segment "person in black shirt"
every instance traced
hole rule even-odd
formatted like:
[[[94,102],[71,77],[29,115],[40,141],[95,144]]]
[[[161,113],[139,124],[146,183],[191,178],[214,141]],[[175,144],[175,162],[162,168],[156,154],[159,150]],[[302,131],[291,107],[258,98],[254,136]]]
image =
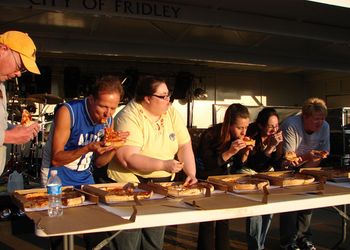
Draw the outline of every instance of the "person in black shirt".
[[[274,108],[264,108],[259,113],[255,123],[250,124],[248,128],[247,135],[254,139],[256,142],[255,146],[249,155],[247,162],[247,167],[257,172],[261,172],[272,171],[280,166],[282,155],[282,142],[283,140],[282,133],[279,129],[279,116]],[[249,250],[263,250],[266,237],[272,218],[272,214],[265,215],[257,216],[247,218],[246,223],[247,242]]]
[[[217,124],[203,132],[197,152],[197,177],[201,179],[205,179],[209,176],[227,174],[239,172],[244,166],[248,158],[249,153],[252,149],[252,146],[247,146],[243,139],[245,137],[249,122],[249,112],[247,108],[240,104],[231,104],[226,111],[223,123]],[[199,229],[197,249],[206,250],[221,249],[229,249],[229,227],[228,220],[216,221],[215,234],[214,231],[215,222],[208,222],[200,223]]]

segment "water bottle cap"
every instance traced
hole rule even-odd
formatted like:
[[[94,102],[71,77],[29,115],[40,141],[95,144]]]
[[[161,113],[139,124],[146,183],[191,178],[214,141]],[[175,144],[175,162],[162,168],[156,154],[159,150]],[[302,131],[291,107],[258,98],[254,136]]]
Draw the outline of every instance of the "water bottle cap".
[[[51,175],[52,176],[58,175],[57,174],[57,170],[52,170],[50,171]]]

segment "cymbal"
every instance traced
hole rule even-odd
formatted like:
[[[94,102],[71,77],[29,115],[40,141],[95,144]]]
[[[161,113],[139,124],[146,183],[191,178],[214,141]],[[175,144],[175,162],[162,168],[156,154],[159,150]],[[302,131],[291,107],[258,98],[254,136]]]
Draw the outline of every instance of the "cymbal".
[[[56,104],[61,103],[63,102],[63,98],[56,96],[52,94],[42,93],[44,94],[36,94],[30,95],[27,99],[27,100],[38,103],[47,104]]]

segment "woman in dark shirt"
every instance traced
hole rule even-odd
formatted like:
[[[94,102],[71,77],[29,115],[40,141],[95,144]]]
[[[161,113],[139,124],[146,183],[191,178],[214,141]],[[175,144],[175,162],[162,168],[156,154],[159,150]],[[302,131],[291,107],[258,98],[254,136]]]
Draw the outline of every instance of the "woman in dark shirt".
[[[233,173],[241,169],[244,165],[253,146],[247,146],[245,142],[242,140],[245,136],[249,123],[249,112],[247,108],[240,104],[231,104],[226,111],[223,123],[215,125],[204,132],[203,131],[197,153],[197,177],[205,180],[208,176],[215,175],[219,175]],[[199,229],[197,249],[203,250],[207,249],[214,250],[229,249],[229,229],[228,220],[222,220],[216,222],[215,232],[214,229],[215,222],[208,222],[200,223]]]
[[[283,139],[281,130],[279,132],[279,117],[275,109],[271,108],[264,108],[259,113],[255,123],[250,124],[247,134],[251,137],[256,140],[256,144],[254,148],[250,153],[247,162],[247,167],[257,172],[271,171],[275,168],[278,167],[282,156],[281,149]],[[249,250],[259,250],[264,249],[264,244],[269,227],[272,219],[272,215],[264,215],[260,216],[248,217],[246,223],[247,241]]]
[[[283,140],[282,135],[282,131],[279,130],[279,117],[275,109],[267,107],[260,111],[255,122],[249,125],[247,135],[256,141],[255,146],[249,155],[246,166],[250,168],[257,172],[264,172],[272,170],[279,167],[281,155],[282,145],[280,144]]]

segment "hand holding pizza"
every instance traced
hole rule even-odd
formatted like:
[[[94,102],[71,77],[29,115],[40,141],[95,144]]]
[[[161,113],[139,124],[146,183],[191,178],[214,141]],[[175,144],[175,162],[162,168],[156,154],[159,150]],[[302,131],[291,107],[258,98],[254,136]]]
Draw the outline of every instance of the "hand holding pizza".
[[[21,121],[21,125],[27,127],[33,124],[34,122],[32,120],[32,116],[28,110],[24,109],[22,110]]]
[[[232,155],[234,155],[238,153],[239,151],[247,146],[245,142],[241,139],[238,139],[232,142],[230,147],[229,150]]]
[[[247,136],[243,137],[242,139],[247,147],[251,148],[252,149],[255,145],[255,140]]]
[[[5,140],[6,138],[7,143],[16,144],[24,144],[33,139],[37,136],[38,133],[40,128],[39,124],[35,122],[29,126],[25,127],[26,126],[17,126],[11,129],[7,130],[6,136]]]
[[[89,152],[93,152],[99,154],[97,155],[101,155],[109,151],[111,151],[115,149],[115,147],[113,145],[109,146],[105,146],[105,143],[100,141],[98,142],[92,142],[88,144],[87,143],[88,150]]]
[[[282,131],[280,131],[276,133],[269,136],[267,140],[268,140],[267,146],[273,147],[277,147],[283,140]]]
[[[294,151],[287,151],[285,154],[284,159],[286,160],[281,164],[284,166],[290,166],[295,167],[302,163],[303,161],[303,159],[297,155]]]
[[[310,153],[311,157],[312,155],[312,160],[315,161],[317,161],[328,157],[329,153],[330,152],[318,150],[311,150]]]

